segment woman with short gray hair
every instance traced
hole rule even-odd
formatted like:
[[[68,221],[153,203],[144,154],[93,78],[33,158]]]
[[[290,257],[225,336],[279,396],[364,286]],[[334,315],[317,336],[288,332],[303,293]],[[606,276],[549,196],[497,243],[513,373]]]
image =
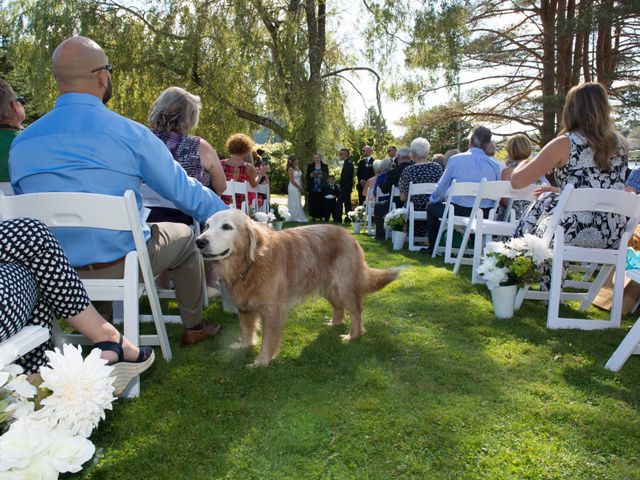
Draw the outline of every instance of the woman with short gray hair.
[[[411,155],[414,164],[405,168],[399,180],[400,199],[404,202],[407,200],[410,183],[437,183],[444,172],[442,166],[429,160],[430,143],[425,138],[419,137],[412,141],[410,145]],[[411,199],[415,210],[420,211],[425,211],[429,200],[429,195],[417,195]],[[426,237],[426,222],[422,221],[418,221],[415,225],[416,230],[415,237]]]

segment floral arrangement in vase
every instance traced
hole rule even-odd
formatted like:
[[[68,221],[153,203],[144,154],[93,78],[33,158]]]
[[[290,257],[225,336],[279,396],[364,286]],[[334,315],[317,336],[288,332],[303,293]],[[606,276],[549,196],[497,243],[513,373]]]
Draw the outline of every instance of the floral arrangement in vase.
[[[270,225],[275,221],[276,217],[274,213],[270,212],[266,213],[267,212],[255,212],[251,211],[250,214],[251,218],[257,222],[265,224]]]
[[[366,222],[366,211],[364,206],[357,206],[354,210],[347,213],[348,216],[351,221],[351,222],[356,223],[362,223],[361,224]]]
[[[283,205],[277,205],[271,208],[271,213],[274,215],[273,222],[284,222],[290,219],[291,215],[287,207]]]
[[[62,350],[46,351],[50,366],[40,368],[42,382],[37,387],[29,383],[20,366],[11,363],[18,355],[0,358],[0,433],[0,477],[21,479],[48,478],[57,479],[60,473],[79,472],[84,464],[94,456],[95,446],[88,438],[93,430],[105,416],[105,409],[112,409],[114,378],[110,376],[113,369],[100,355],[100,349],[95,349],[84,359],[81,354],[81,347],[64,345]]]
[[[406,224],[407,208],[397,208],[385,215],[384,221],[384,225],[386,229],[393,231],[405,231]]]
[[[482,262],[477,271],[485,280],[489,289],[493,290],[499,286],[520,285],[538,282],[542,266],[553,254],[541,238],[527,233],[523,237],[513,238],[506,242],[489,242],[485,248]]]

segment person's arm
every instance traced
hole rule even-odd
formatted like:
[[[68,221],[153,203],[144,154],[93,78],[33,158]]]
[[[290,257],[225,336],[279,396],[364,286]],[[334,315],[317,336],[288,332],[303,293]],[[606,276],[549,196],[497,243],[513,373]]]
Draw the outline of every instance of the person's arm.
[[[299,190],[301,190],[301,185],[298,184],[295,180],[294,173],[294,169],[290,167],[287,172],[290,183]]]
[[[557,167],[565,164],[568,159],[570,152],[570,139],[564,135],[556,138],[547,144],[531,162],[521,162],[511,174],[511,183],[513,187],[517,189],[526,187],[536,182],[538,178]]]
[[[247,179],[251,187],[255,188],[257,185],[256,171],[254,166],[251,164],[247,162],[245,162],[245,163],[247,170]]]
[[[435,191],[429,196],[429,203],[435,203],[440,202],[444,200],[453,178],[453,172],[456,171],[457,161],[459,160],[452,158],[449,162],[440,179],[437,184]]]
[[[204,222],[217,211],[229,209],[216,194],[196,180],[188,176],[183,168],[174,159],[164,143],[149,130],[146,130],[141,137],[136,152],[140,177],[154,190],[163,197],[173,202],[180,210],[193,217],[200,222]]]
[[[226,180],[223,168],[217,153],[210,144],[203,139],[200,139],[199,150],[201,161],[205,169],[210,175],[211,179],[210,184],[211,188],[219,195],[226,190]]]

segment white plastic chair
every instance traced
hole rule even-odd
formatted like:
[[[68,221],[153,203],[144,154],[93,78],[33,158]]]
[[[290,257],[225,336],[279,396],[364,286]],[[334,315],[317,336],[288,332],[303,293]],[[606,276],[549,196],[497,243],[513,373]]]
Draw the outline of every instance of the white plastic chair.
[[[148,208],[157,207],[167,208],[179,210],[177,206],[172,202],[166,199],[159,194],[145,183],[140,184],[140,193],[143,199],[143,205]],[[206,309],[209,305],[209,302],[205,275],[204,260],[200,251],[198,251],[201,261],[201,269],[203,276],[203,305]],[[170,299],[176,299],[175,291],[171,289],[157,289],[159,298]],[[182,324],[180,315],[165,315],[165,322]],[[201,233],[200,224],[194,218],[191,227],[197,239]]]
[[[10,196],[14,195],[14,191],[10,182],[0,182],[0,192],[1,192],[5,195]]]
[[[419,195],[429,195],[435,191],[437,184],[435,183],[415,183],[411,182],[409,186],[407,197],[408,223],[409,227],[408,232],[408,250],[413,251],[420,250],[420,246],[416,246],[416,241],[426,241],[427,237],[415,237],[415,225],[416,221],[426,221],[427,217],[427,213],[426,210],[416,210],[412,197]]]
[[[81,227],[123,231],[131,231],[136,248],[127,254],[125,258],[123,278],[82,279],[91,301],[122,301],[124,310],[124,334],[134,345],[159,345],[165,360],[169,361],[172,355],[166,331],[137,207],[134,192],[129,190],[122,197],[87,193],[51,192],[10,196],[0,196],[0,218],[5,219],[28,217],[39,219],[49,227]],[[139,323],[150,316],[139,315],[139,298],[146,294],[148,297],[156,330],[156,335],[139,335]],[[125,396],[138,396],[140,390],[139,377],[126,389]],[[60,335],[64,340],[82,343],[88,342],[81,335]],[[142,274],[142,283],[139,279],[140,270]]]
[[[224,192],[222,192],[220,196],[228,196],[232,198],[232,202],[229,205],[230,208],[236,208],[235,199],[235,182],[232,180],[227,180],[226,183],[226,188]]]
[[[396,208],[397,203],[396,205],[395,199],[399,197],[400,193],[399,188],[398,186],[392,185],[392,187],[389,196],[389,209],[388,213],[389,213]],[[386,229],[385,232],[385,240],[389,238],[391,234],[390,230]]]
[[[234,203],[237,196],[243,197],[240,208],[244,213],[248,215],[251,207],[255,210],[255,206],[254,202],[249,203],[249,190],[250,186],[248,182],[233,181],[233,186],[235,194],[234,199]]]
[[[617,373],[622,367],[631,355],[640,355],[640,318],[638,318],[632,327],[606,363],[604,367]],[[640,283],[640,270],[630,270],[626,272],[626,276],[635,282]]]
[[[481,200],[478,196],[480,186],[480,182],[458,182],[453,179],[447,193],[442,217],[435,244],[433,247],[432,259],[436,257],[441,249],[440,244],[442,236],[446,230],[446,237],[444,251],[446,263],[455,263],[452,254],[454,249],[452,248],[454,228],[459,227],[466,228],[468,218],[473,218],[476,214]],[[474,203],[469,217],[455,215],[455,205],[451,201],[453,197],[458,197],[460,196],[470,196],[475,197]]]
[[[540,186],[534,185],[521,189],[514,189],[509,181],[488,181],[482,179],[478,193],[480,200],[491,200],[496,202],[494,207],[490,212],[487,219],[484,218],[483,211],[478,207],[475,217],[461,220],[466,226],[462,241],[455,262],[453,273],[457,274],[463,261],[472,263],[472,284],[481,282],[481,276],[477,273],[485,242],[495,236],[512,236],[515,232],[518,222],[513,210],[506,212],[508,221],[495,220],[495,212],[501,199],[508,199],[511,206],[514,200],[536,201],[533,192]],[[471,259],[465,259],[466,248],[471,234],[474,234],[474,246]]]
[[[571,185],[567,185],[561,194],[549,224],[542,238],[548,245],[553,239],[553,256],[551,270],[551,283],[549,292],[527,292],[526,298],[549,299],[547,327],[551,329],[570,328],[588,330],[620,327],[627,245],[640,217],[640,197],[635,194],[618,190],[582,188],[576,189]],[[588,248],[564,245],[564,230],[560,223],[565,213],[582,212],[602,212],[618,214],[628,218],[625,230],[619,241],[619,247],[612,249]],[[561,300],[582,300],[581,308],[585,309],[590,305],[612,270],[615,270],[613,294],[610,320],[591,320],[559,317],[559,305]],[[562,291],[563,262],[582,263],[586,262],[602,266],[596,278],[587,292],[567,293]]]
[[[375,234],[374,231],[373,218],[374,214],[375,204],[383,200],[383,199],[389,195],[383,193],[379,187],[377,187],[375,193],[374,197],[366,200],[367,229],[368,235],[372,236]]]
[[[50,337],[49,330],[40,326],[32,325],[25,327],[14,335],[5,340],[0,343],[0,357],[5,358],[17,358],[21,357],[35,348],[48,341]]]

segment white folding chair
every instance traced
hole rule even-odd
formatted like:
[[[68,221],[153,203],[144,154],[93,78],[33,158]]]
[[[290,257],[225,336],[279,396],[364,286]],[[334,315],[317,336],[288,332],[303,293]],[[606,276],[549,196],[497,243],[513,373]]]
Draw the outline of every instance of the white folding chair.
[[[270,188],[268,183],[257,184],[256,190],[257,194],[265,195],[262,205],[258,207],[258,210],[267,214],[270,210]]]
[[[240,210],[241,209],[245,214],[249,215],[249,210],[252,206],[255,210],[255,206],[253,202],[249,203],[249,190],[250,184],[246,181],[242,182],[238,181],[234,181],[233,186],[235,193],[234,202],[237,196],[242,197]]]
[[[638,318],[632,327],[606,363],[604,367],[615,372],[619,371],[632,354],[640,355],[640,318]],[[625,273],[630,279],[640,284],[640,270],[630,270]]]
[[[172,202],[166,199],[159,194],[145,183],[140,184],[140,192],[142,196],[144,206],[148,208],[157,207],[167,208],[179,210],[177,206]],[[205,275],[204,260],[200,251],[198,251],[201,261],[201,269],[203,277],[203,305],[206,309],[209,305],[209,302]],[[171,289],[157,289],[159,298],[171,299],[175,299],[175,291]],[[201,231],[199,222],[194,218],[191,227],[196,238],[200,236]],[[165,315],[165,322],[174,323],[182,323],[180,315]]]
[[[427,217],[427,213],[426,210],[416,210],[413,199],[417,195],[429,195],[435,191],[437,184],[435,183],[415,183],[411,182],[409,186],[406,205],[407,205],[409,230],[408,231],[408,248],[411,252],[418,250],[422,247],[416,245],[416,241],[420,241],[424,242],[428,239],[425,237],[415,237],[415,225],[416,221],[426,221]]]
[[[435,244],[433,247],[432,259],[436,257],[441,249],[440,242],[443,234],[446,230],[445,244],[444,251],[446,263],[455,263],[452,255],[453,251],[459,249],[453,249],[453,232],[456,227],[466,228],[466,224],[469,218],[474,218],[479,207],[480,201],[478,194],[481,183],[475,182],[458,182],[453,179],[447,193],[442,217]],[[474,202],[469,217],[455,215],[455,204],[452,203],[452,197],[469,196],[474,197]]]
[[[475,217],[461,220],[466,226],[461,244],[457,255],[453,273],[457,274],[463,261],[472,264],[472,284],[481,282],[481,277],[476,271],[479,266],[485,242],[495,236],[512,236],[516,229],[518,220],[513,210],[507,212],[508,221],[495,220],[495,213],[501,199],[508,199],[510,206],[514,200],[523,200],[534,201],[535,197],[533,193],[540,186],[534,185],[521,189],[514,189],[509,181],[488,181],[482,179],[478,193],[479,200],[493,200],[495,205],[490,212],[487,219],[484,218],[483,211],[478,207]],[[471,234],[474,234],[474,246],[471,259],[465,258],[466,248]]]
[[[159,345],[166,361],[171,360],[171,351],[156,289],[135,198],[134,191],[127,190],[123,197],[87,193],[51,192],[10,196],[0,196],[0,218],[5,219],[28,217],[39,219],[49,227],[63,228],[68,227],[95,228],[122,231],[130,231],[136,247],[125,256],[124,278],[82,279],[91,301],[122,301],[124,310],[124,334],[134,345]],[[156,330],[156,335],[139,335],[139,323],[149,317],[139,314],[139,298],[146,294],[148,297]],[[140,390],[139,377],[125,391],[125,396],[138,396]],[[89,343],[83,336],[64,334],[61,338],[78,343]],[[139,279],[140,270],[142,274],[142,283]]]
[[[14,335],[5,340],[0,343],[0,358],[11,359],[15,359],[21,357],[35,348],[48,341],[50,337],[49,330],[44,327],[33,325],[25,327]]]
[[[367,198],[365,203],[366,207],[367,225],[367,231],[368,235],[373,236],[374,234],[374,229],[373,220],[375,204],[386,196],[388,196],[381,191],[380,187],[377,187],[373,198]]]
[[[620,326],[626,257],[626,248],[640,217],[640,196],[619,190],[582,188],[576,189],[571,185],[567,185],[561,194],[548,226],[542,238],[548,245],[553,239],[553,256],[551,270],[551,284],[549,292],[527,292],[525,298],[548,299],[549,303],[547,319],[547,327],[552,329],[571,328],[586,330],[609,328],[616,328]],[[621,237],[617,249],[588,248],[566,245],[564,241],[564,230],[561,224],[562,217],[573,212],[600,212],[617,214],[628,218],[624,233]],[[559,317],[559,305],[561,300],[582,300],[581,308],[585,309],[590,305],[606,279],[614,269],[615,273],[610,320],[592,320]],[[564,262],[582,263],[586,262],[602,266],[596,278],[587,292],[562,292],[563,264]]]
[[[393,184],[389,195],[389,209],[388,213],[395,209],[397,205],[394,199],[399,198],[400,193],[399,188]],[[391,230],[386,229],[385,232],[385,240],[389,238],[391,234]]]
[[[227,180],[226,183],[226,188],[224,192],[222,192],[220,196],[228,196],[232,198],[232,200],[230,204],[229,205],[230,208],[236,208],[235,199],[235,182],[232,180]]]
[[[0,182],[0,192],[1,192],[5,195],[9,196],[14,195],[14,191],[10,182]]]

